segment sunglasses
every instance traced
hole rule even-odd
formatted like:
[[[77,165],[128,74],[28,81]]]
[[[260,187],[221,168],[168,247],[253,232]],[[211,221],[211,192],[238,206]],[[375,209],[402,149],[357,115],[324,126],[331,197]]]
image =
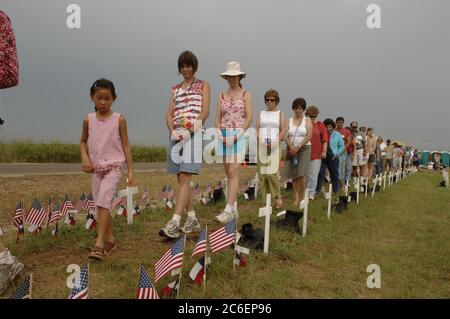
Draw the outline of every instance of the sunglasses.
[[[276,102],[276,99],[272,99],[268,98],[264,100],[267,102]]]
[[[357,129],[359,127],[350,127],[353,129]]]

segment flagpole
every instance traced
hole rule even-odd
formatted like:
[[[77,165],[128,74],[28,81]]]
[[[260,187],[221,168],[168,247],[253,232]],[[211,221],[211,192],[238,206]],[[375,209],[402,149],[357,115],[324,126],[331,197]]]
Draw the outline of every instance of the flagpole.
[[[180,270],[178,284],[177,294],[177,298],[178,300],[179,296],[181,285],[182,269],[184,267],[181,267]],[[186,235],[184,235],[183,252],[183,259],[184,257],[184,253],[186,241]],[[176,289],[176,284],[175,287]]]
[[[89,289],[89,284],[90,276],[89,267],[89,263],[87,263],[87,279],[88,277],[87,284],[87,293],[88,295],[87,300],[89,297],[90,292]],[[80,280],[81,278],[81,272],[80,274]],[[81,284],[81,279],[80,282]]]
[[[206,281],[207,263],[207,244],[208,240],[207,233],[207,226],[205,226],[205,240],[206,240],[205,244],[206,246],[204,258],[205,258],[204,262],[204,266],[203,283],[203,288],[205,291],[206,287]]]
[[[29,295],[30,295],[29,299],[32,299],[32,282],[33,276],[34,275],[30,274],[30,282]]]
[[[235,235],[234,241],[233,256],[232,255],[233,259],[233,271],[237,270],[236,269],[236,266],[234,261],[235,257],[236,251],[235,251],[237,243],[236,241],[237,235],[237,230],[238,224],[237,226],[237,221],[236,219],[235,231],[234,235]]]

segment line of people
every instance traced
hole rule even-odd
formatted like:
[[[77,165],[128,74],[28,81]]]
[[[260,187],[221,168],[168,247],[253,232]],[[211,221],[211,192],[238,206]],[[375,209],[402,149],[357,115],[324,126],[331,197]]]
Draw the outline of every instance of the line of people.
[[[399,158],[398,150],[392,149],[389,142],[384,146],[381,139],[374,136],[371,127],[365,132],[362,127],[358,129],[358,122],[352,122],[349,129],[344,127],[344,118],[318,120],[319,110],[316,106],[307,106],[306,99],[299,97],[292,102],[293,115],[289,118],[279,109],[280,97],[276,90],[270,89],[264,94],[265,108],[256,118],[257,160],[262,194],[270,193],[278,210],[284,205],[280,190],[280,168],[279,161],[284,155],[285,161],[284,174],[286,179],[292,179],[294,194],[292,205],[298,207],[304,196],[307,187],[311,200],[319,193],[328,170],[333,187],[333,192],[338,193],[353,175],[369,179],[377,170],[377,161],[385,169],[385,164],[394,169],[400,164],[390,160]],[[192,175],[199,175],[202,163],[203,137],[205,130],[204,124],[210,113],[210,88],[208,83],[197,78],[198,59],[191,51],[185,51],[179,56],[177,65],[182,81],[172,87],[166,114],[166,123],[168,130],[167,173],[177,175],[178,183],[175,212],[171,218],[159,232],[162,237],[179,238],[180,232],[188,233],[201,228],[194,206],[190,185]],[[122,114],[112,111],[112,105],[117,97],[114,83],[105,79],[99,79],[91,86],[90,95],[96,111],[87,115],[83,122],[83,129],[80,147],[83,172],[91,173],[93,197],[97,207],[98,235],[89,258],[101,260],[117,247],[112,228],[111,201],[126,164],[128,168],[127,184],[133,184],[133,166],[125,118]],[[220,76],[227,81],[228,87],[218,95],[216,103],[215,131],[216,135],[215,157],[222,159],[228,183],[225,208],[213,219],[220,223],[227,223],[238,217],[237,200],[241,164],[245,161],[246,151],[246,132],[251,126],[253,119],[253,107],[252,94],[244,88],[241,82],[246,76],[238,62],[228,62],[226,69]],[[284,140],[287,149],[281,150],[281,144]],[[186,216],[183,226],[180,221]]]

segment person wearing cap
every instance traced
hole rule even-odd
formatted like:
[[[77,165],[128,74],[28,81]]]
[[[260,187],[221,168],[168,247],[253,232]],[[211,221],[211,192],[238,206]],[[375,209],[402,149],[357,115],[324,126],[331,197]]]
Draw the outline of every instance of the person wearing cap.
[[[279,173],[281,153],[279,145],[284,138],[287,131],[285,115],[280,111],[279,106],[280,99],[279,94],[276,90],[270,89],[265,93],[264,98],[266,106],[266,110],[260,112],[256,122],[256,131],[258,142],[258,169],[261,179],[260,183],[262,192],[264,199],[266,194],[271,194],[272,198],[276,201],[276,209],[281,208],[283,204],[281,195],[279,177]]]
[[[175,212],[164,228],[159,231],[160,236],[171,238],[176,238],[180,237],[179,230],[186,234],[200,229],[200,225],[195,212],[192,194],[190,187],[191,176],[200,174],[202,155],[197,152],[202,150],[202,134],[203,124],[209,116],[210,90],[208,83],[194,77],[198,67],[197,57],[191,51],[183,51],[178,58],[178,71],[183,77],[183,81],[172,87],[166,115],[166,122],[169,132],[169,142],[167,150],[167,173],[177,175],[179,189],[176,200]],[[186,209],[187,217],[184,226],[180,228],[180,220]]]
[[[358,122],[353,121],[350,126],[353,137],[353,153],[352,157],[353,175],[355,177],[361,178],[362,185],[367,175],[366,165],[367,161],[366,159],[367,149],[367,145],[364,134],[366,129],[362,126],[360,130],[358,130]]]
[[[236,202],[239,185],[239,171],[241,164],[244,160],[245,147],[244,138],[244,133],[251,126],[253,110],[251,93],[242,87],[241,81],[247,74],[241,70],[240,62],[232,61],[227,64],[226,71],[219,75],[228,82],[228,90],[219,94],[217,101],[217,108],[215,124],[217,132],[217,142],[215,150],[215,155],[223,159],[225,172],[227,177],[228,189],[226,206],[222,213],[216,216],[214,220],[221,223],[227,223],[238,217],[238,213],[235,202]]]

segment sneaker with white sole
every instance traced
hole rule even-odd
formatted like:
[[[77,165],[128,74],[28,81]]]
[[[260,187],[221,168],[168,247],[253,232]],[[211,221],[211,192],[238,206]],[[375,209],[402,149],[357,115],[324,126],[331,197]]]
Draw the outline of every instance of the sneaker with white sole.
[[[188,234],[192,232],[194,230],[198,230],[200,229],[200,225],[197,218],[195,217],[190,217],[188,216],[183,227],[179,230],[186,234]]]
[[[159,234],[160,236],[164,237],[173,238],[177,238],[180,236],[179,231],[179,227],[177,223],[173,220],[170,220],[166,225],[165,227],[160,229]]]
[[[231,212],[229,212],[223,211],[223,212],[216,216],[215,216],[214,220],[218,222],[226,224],[233,220],[236,216],[235,213]]]

